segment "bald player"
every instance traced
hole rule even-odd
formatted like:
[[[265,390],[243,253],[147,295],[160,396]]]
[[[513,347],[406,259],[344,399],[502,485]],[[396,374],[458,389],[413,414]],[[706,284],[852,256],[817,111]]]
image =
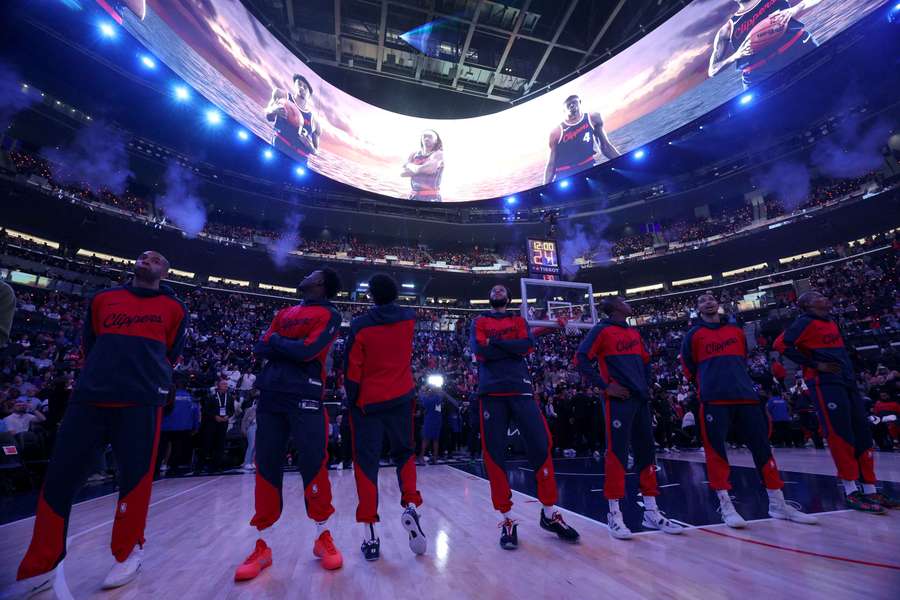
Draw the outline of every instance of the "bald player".
[[[621,155],[605,134],[602,116],[598,112],[582,113],[581,100],[578,95],[571,95],[564,101],[566,117],[562,123],[552,129],[549,138],[549,154],[544,176],[544,184],[565,178],[572,174],[600,163],[600,155],[610,160]]]
[[[141,566],[146,523],[159,435],[162,409],[172,386],[173,366],[182,350],[188,312],[169,287],[159,284],[169,270],[169,261],[156,251],[145,251],[136,260],[131,283],[98,292],[89,302],[82,337],[84,363],[63,418],[38,504],[32,540],[16,574],[19,580],[41,575],[57,567],[54,585],[58,597],[68,597],[62,566],[65,557],[68,520],[74,498],[93,465],[93,458],[102,445],[110,442],[118,469],[119,497],[113,522],[111,550],[116,561],[102,585],[107,589],[124,585],[136,577]]]
[[[873,438],[862,398],[857,387],[855,374],[838,325],[830,315],[832,306],[830,300],[819,292],[812,291],[802,294],[797,300],[802,313],[775,341],[775,349],[794,362],[803,367],[803,377],[810,392],[827,436],[828,444],[846,495],[846,503],[851,508],[866,512],[882,513],[887,508],[899,508],[900,503],[886,494],[877,492],[873,453]],[[862,482],[862,491],[858,489],[857,480]]]

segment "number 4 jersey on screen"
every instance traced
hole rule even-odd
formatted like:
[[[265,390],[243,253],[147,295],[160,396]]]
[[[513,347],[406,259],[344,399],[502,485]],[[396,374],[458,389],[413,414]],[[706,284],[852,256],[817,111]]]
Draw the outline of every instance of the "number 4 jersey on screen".
[[[373,193],[430,202],[465,201],[506,196],[564,178],[639,147],[691,121],[740,94],[884,4],[884,0],[709,0],[692,2],[646,36],[607,61],[557,89],[495,114],[467,119],[437,120],[402,115],[372,106],[327,83],[268,32],[238,0],[198,3],[185,0],[149,0],[144,20],[126,14],[125,27],[204,97],[281,151],[327,177]],[[302,27],[303,14],[295,15]]]

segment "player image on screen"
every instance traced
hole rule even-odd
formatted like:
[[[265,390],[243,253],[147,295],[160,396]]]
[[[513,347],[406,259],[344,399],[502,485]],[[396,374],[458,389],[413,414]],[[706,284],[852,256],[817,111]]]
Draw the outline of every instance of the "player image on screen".
[[[741,73],[742,82],[745,89],[767,78],[809,50],[818,46],[817,42],[798,18],[823,0],[802,0],[793,5],[787,0],[737,0],[738,8],[734,15],[720,28],[715,37],[708,73],[711,78],[733,62]]]
[[[564,178],[573,173],[601,163],[600,154],[610,159],[620,156],[620,152],[609,140],[603,128],[603,120],[598,112],[582,113],[580,96],[570,95],[564,101],[566,112],[566,119],[551,131],[549,139],[550,151],[545,171],[544,184]]]
[[[433,130],[425,130],[420,137],[420,149],[410,155],[402,170],[401,177],[409,177],[412,190],[409,199],[414,200],[441,202],[440,185],[444,167],[443,154],[443,143],[438,133]]]
[[[318,151],[320,128],[312,109],[312,88],[308,80],[296,73],[293,77],[293,94],[287,94],[284,90],[278,89],[273,90],[271,99],[265,110],[266,119],[273,123],[274,134],[271,142],[275,148],[292,156],[304,159]]]

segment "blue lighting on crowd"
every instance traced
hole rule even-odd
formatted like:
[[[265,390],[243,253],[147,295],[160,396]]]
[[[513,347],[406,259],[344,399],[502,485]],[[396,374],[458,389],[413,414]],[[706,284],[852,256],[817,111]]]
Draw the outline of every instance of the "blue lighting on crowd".
[[[173,95],[176,100],[181,102],[185,102],[189,100],[191,95],[190,89],[183,85],[175,85],[173,88]]]
[[[156,60],[152,57],[143,53],[140,57],[140,61],[143,67],[153,70],[157,69],[157,64]]]
[[[564,179],[559,182],[558,187],[561,189],[565,189],[569,188],[570,184],[570,182],[568,179]]]
[[[636,150],[633,155],[634,159],[639,161],[644,159],[646,157],[647,153],[646,149],[641,148],[641,149]]]
[[[307,174],[307,170],[302,166],[296,166],[294,170],[295,175],[299,177],[303,177]]]
[[[239,129],[236,134],[238,139],[242,142],[246,142],[250,139],[250,135],[247,131],[243,129]]]
[[[742,105],[747,105],[753,101],[754,97],[755,96],[751,93],[746,93],[739,97],[739,103]]]
[[[517,196],[513,195],[512,196],[508,196],[506,199],[506,204],[511,205],[515,205],[518,201],[518,200]]]
[[[115,26],[110,22],[106,20],[102,20],[98,22],[98,28],[100,33],[102,37],[109,39],[113,39],[117,37],[117,31]]]
[[[216,109],[208,109],[205,114],[206,120],[208,124],[213,126],[217,126],[221,124],[223,119],[221,112]]]
[[[275,158],[274,157],[274,153],[271,149],[267,148],[262,153],[263,160],[270,161]]]

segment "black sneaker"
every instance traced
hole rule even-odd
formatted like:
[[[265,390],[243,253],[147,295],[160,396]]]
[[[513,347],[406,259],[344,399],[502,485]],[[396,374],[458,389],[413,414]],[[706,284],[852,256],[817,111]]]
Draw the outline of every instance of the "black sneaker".
[[[361,546],[361,550],[364,556],[367,561],[377,561],[380,557],[380,541],[379,537],[374,539],[364,540]]]
[[[881,505],[871,500],[861,492],[857,490],[846,496],[846,504],[849,508],[863,512],[878,514],[882,514],[885,512],[885,508]]]
[[[541,528],[556,534],[561,539],[570,542],[576,542],[580,537],[577,531],[566,524],[560,512],[556,510],[550,519],[546,518],[543,510],[541,510],[540,523]]]
[[[500,545],[502,549],[511,550],[518,548],[517,528],[517,522],[510,519],[506,519],[499,524],[501,530]]]

